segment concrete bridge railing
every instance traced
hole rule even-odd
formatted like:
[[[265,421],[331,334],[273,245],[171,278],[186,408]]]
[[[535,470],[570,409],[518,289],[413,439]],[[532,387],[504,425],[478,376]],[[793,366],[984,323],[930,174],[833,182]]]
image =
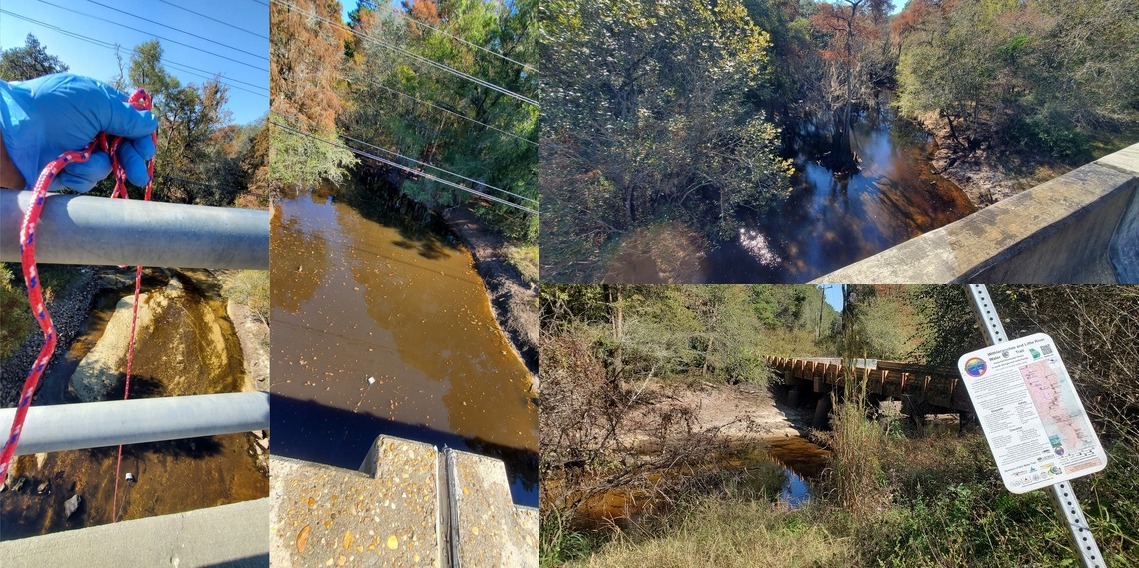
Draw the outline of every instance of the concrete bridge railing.
[[[911,415],[950,413],[972,413],[974,409],[963,384],[953,371],[905,363],[876,360],[861,360],[855,363],[854,373],[859,381],[865,380],[867,397],[872,404],[888,399],[896,399],[902,402],[902,412]],[[825,428],[831,408],[831,392],[844,384],[845,371],[840,360],[824,358],[792,358],[765,356],[766,362],[779,378],[783,386],[789,389],[787,403],[795,407],[814,400],[815,408],[814,427]]]
[[[818,283],[849,282],[878,283],[1139,283],[1139,143],[999,202],[948,225],[922,235],[814,280]]]

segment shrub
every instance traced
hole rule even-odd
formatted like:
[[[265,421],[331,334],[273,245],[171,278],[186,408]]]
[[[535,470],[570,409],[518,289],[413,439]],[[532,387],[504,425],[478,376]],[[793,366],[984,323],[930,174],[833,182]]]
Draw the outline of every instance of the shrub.
[[[0,359],[6,358],[20,345],[35,328],[34,321],[31,316],[26,293],[23,287],[14,284],[14,271],[6,264],[0,264],[0,323]]]

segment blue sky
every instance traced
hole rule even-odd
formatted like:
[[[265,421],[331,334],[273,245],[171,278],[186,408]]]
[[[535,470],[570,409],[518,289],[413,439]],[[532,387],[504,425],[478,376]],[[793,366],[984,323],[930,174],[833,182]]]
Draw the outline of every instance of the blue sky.
[[[824,290],[824,296],[827,303],[837,311],[841,313],[843,304],[842,297],[842,287],[838,284],[824,284],[819,286]]]
[[[343,7],[342,12],[342,17],[345,22],[349,21],[348,20],[348,14],[357,7],[358,3],[356,0],[340,0]]]
[[[233,122],[241,124],[251,122],[268,111],[268,48],[269,8],[257,0],[151,0],[130,2],[117,0],[2,0],[0,8],[10,13],[0,13],[0,48],[23,47],[27,33],[35,35],[48,52],[70,66],[70,71],[102,80],[118,78],[119,70],[113,49],[71,36],[67,32],[102,42],[121,45],[125,65],[129,66],[130,49],[150,39],[158,39],[163,46],[166,69],[184,84],[200,84],[215,73],[220,73],[222,82],[230,84],[228,109],[233,113]],[[28,22],[10,14],[37,20],[43,24]]]

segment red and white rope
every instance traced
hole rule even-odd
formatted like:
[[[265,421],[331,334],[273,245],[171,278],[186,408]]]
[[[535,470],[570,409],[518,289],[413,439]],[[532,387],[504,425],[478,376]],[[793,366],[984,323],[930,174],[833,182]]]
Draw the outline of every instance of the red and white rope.
[[[32,204],[25,216],[20,231],[21,263],[27,289],[30,308],[45,338],[45,342],[30,370],[20,394],[15,416],[3,450],[0,454],[0,483],[5,479],[21,435],[28,410],[43,373],[51,358],[57,342],[57,331],[45,305],[35,257],[35,233],[48,189],[55,178],[68,164],[86,162],[97,148],[104,151],[110,156],[116,184],[112,198],[128,198],[125,172],[118,160],[117,149],[124,139],[100,133],[84,150],[66,152],[45,166],[34,185]],[[137,266],[136,270],[133,313],[127,357],[124,400],[129,396],[142,272],[142,266]],[[139,88],[127,101],[138,110],[150,110],[152,106],[151,96],[144,90]],[[116,466],[114,499],[112,507],[117,522],[118,479],[123,446],[119,445]],[[154,162],[152,158],[147,164],[148,176],[144,199],[151,200]],[[157,142],[157,134],[153,133],[152,141]]]

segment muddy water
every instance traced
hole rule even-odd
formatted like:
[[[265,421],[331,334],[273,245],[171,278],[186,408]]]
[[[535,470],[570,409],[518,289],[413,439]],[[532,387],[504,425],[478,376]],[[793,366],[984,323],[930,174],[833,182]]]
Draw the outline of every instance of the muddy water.
[[[353,469],[359,467],[373,438],[384,433],[504,458],[516,502],[537,505],[537,409],[531,401],[529,374],[500,331],[470,254],[414,208],[399,211],[408,204],[379,197],[385,192],[358,184],[339,189],[301,190],[276,202],[272,215],[273,426],[274,453]]]
[[[929,160],[935,148],[930,136],[894,116],[885,99],[880,107],[867,113],[852,127],[852,147],[861,161],[858,173],[840,177],[826,164],[830,147],[823,134],[809,124],[801,127],[790,149],[796,172],[792,178],[793,192],[788,200],[764,213],[745,212],[737,236],[718,245],[700,237],[696,227],[665,231],[669,234],[651,240],[667,244],[665,250],[645,251],[638,233],[626,239],[604,278],[606,282],[653,283],[657,282],[700,283],[805,282],[966,216],[976,210],[963,191],[952,182],[932,172]],[[684,269],[677,269],[675,250],[687,250]]]
[[[730,479],[752,491],[768,495],[792,508],[800,507],[811,498],[810,482],[818,479],[829,462],[830,452],[800,437],[767,440],[759,444],[748,444],[713,453],[708,459],[700,463],[680,464],[662,473],[652,473],[635,482],[633,487],[623,487],[606,491],[583,502],[575,512],[584,528],[598,528],[612,525],[625,526],[645,514],[665,512],[675,498],[678,485],[685,478],[713,475]]]
[[[172,277],[183,289],[155,319],[153,327],[139,330],[130,397],[136,398],[240,391],[244,383],[241,354],[217,281],[205,271],[148,272],[145,289],[162,291]],[[124,520],[174,513],[267,496],[268,486],[263,464],[258,463],[253,435],[247,434],[230,435],[128,446],[123,448],[123,472],[133,473],[138,483],[119,486],[118,517]],[[5,492],[0,498],[0,519],[4,540],[112,522],[116,447],[19,457],[14,470],[26,480],[20,492]],[[67,356],[54,366],[43,388],[50,389],[60,401],[75,401],[74,393],[67,388],[70,372],[102,337],[117,299],[134,291],[131,285],[100,295],[80,337],[73,343]],[[63,502],[76,493],[83,499],[79,510],[69,518],[64,516]],[[122,398],[121,385],[107,398]]]

